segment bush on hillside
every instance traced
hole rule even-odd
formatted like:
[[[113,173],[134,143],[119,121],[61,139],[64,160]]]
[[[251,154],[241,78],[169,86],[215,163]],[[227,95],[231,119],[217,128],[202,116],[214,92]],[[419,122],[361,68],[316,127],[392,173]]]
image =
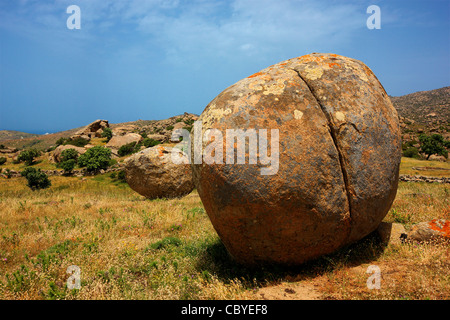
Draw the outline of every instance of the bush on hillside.
[[[31,168],[33,167],[29,167],[27,168],[21,172],[21,175],[27,179],[27,186],[31,188],[32,190],[43,189],[47,188],[51,186],[51,182],[46,174],[39,169]]]
[[[107,127],[103,128],[103,131],[101,135],[104,138],[106,138],[106,142],[109,142],[111,139],[113,135],[111,128]]]
[[[97,171],[103,169],[107,169],[110,163],[111,157],[111,150],[105,147],[100,146],[96,146],[89,149],[83,154],[78,157],[78,165],[81,167],[85,167],[89,171]]]
[[[143,140],[143,143],[146,148],[152,147],[162,143],[160,141],[149,138],[147,138]]]
[[[37,151],[39,150],[32,148],[34,149],[30,149],[22,151],[19,155],[17,159],[18,161],[23,162],[28,166],[32,165],[34,161],[34,159],[40,155],[40,151]]]

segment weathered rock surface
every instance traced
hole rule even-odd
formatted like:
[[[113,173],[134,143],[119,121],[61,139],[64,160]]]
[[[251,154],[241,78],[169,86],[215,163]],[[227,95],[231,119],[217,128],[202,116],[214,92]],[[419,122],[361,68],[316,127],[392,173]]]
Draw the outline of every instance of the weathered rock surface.
[[[425,222],[419,223],[413,226],[411,230],[407,235],[407,240],[422,242],[429,241],[441,241],[443,240],[450,241],[450,220],[440,219],[435,219]]]
[[[226,155],[225,129],[279,129],[279,171],[272,175],[261,175],[262,163],[240,165],[226,164],[193,164],[194,182],[207,212],[218,234],[231,255],[239,262],[251,265],[262,263],[298,264],[330,252],[362,238],[376,229],[388,211],[396,195],[401,155],[400,131],[397,113],[383,87],[369,68],[360,61],[333,54],[310,54],[273,65],[238,82],[220,93],[205,109],[199,118],[205,130],[211,128],[221,130],[224,138],[224,163]]]
[[[140,129],[135,125],[124,125],[122,126],[116,127],[112,129],[113,134],[116,135],[124,135],[128,133]]]
[[[157,141],[164,142],[168,139],[167,138],[165,135],[155,134],[151,134],[146,137]]]
[[[120,136],[112,136],[111,140],[104,146],[109,148],[113,151],[112,152],[117,154],[117,152],[120,147],[130,143],[136,142],[137,143],[141,141],[143,139],[141,135],[136,133],[127,133],[127,134]]]
[[[52,157],[54,162],[59,163],[61,160],[62,162],[61,155],[64,150],[70,149],[73,149],[77,151],[79,155],[83,154],[86,152],[86,148],[78,147],[71,145],[59,145],[53,152]]]
[[[180,197],[190,193],[194,188],[192,177],[192,172],[187,158],[179,149],[160,146],[155,146],[141,151],[133,155],[125,160],[126,179],[130,187],[138,193],[150,199],[161,198],[171,198]],[[179,164],[172,163],[172,153],[184,158],[185,163]]]

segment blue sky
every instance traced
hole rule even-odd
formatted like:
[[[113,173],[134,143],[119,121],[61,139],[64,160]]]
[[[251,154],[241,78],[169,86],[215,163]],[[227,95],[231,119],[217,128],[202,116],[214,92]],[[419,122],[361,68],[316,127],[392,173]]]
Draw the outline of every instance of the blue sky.
[[[333,1],[281,0],[191,0],[0,0],[0,130],[16,130],[35,133],[55,132],[85,125],[97,119],[106,119],[113,123],[138,120],[162,119],[187,112],[200,114],[208,103],[224,89],[241,79],[277,62],[314,52],[331,52],[361,60],[372,69],[390,95],[396,96],[450,85],[450,0]],[[70,15],[65,11],[69,5],[79,5],[81,12],[81,29],[68,30],[66,22]],[[369,5],[378,5],[381,10],[381,29],[369,30],[365,24],[370,15],[366,11]]]

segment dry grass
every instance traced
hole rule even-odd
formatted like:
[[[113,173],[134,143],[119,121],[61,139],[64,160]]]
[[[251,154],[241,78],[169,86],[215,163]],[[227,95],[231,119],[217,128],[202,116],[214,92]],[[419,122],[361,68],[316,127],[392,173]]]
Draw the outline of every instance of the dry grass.
[[[450,161],[443,162],[439,161],[429,161],[416,159],[412,158],[402,157],[401,165],[400,174],[411,175],[417,175],[435,177],[450,177]],[[418,170],[413,168],[436,168],[431,170]],[[439,170],[440,168],[445,170]]]
[[[0,299],[255,299],[259,288],[276,286],[283,282],[313,286],[322,299],[450,299],[450,281],[449,246],[435,244],[408,244],[384,247],[373,234],[353,245],[294,269],[271,267],[247,269],[235,264],[228,256],[206,214],[196,191],[181,199],[149,201],[133,192],[128,186],[105,175],[83,178],[51,176],[52,186],[47,190],[30,191],[24,178],[0,179]],[[450,218],[449,194],[450,186],[446,185],[400,182],[397,199],[384,221],[401,222],[408,228],[414,223],[435,218]],[[366,282],[369,275],[365,273],[369,265],[379,265],[382,276],[381,290],[367,290]],[[65,270],[73,264],[81,269],[81,290],[67,290],[66,283],[69,276]]]

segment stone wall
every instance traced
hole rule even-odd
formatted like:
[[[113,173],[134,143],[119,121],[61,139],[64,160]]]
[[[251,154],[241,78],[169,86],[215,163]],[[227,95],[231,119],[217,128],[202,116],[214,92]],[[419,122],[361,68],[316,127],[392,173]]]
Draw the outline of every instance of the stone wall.
[[[400,175],[399,180],[399,181],[410,182],[418,182],[437,183],[450,183],[450,178],[444,177],[431,177],[416,175],[410,176],[412,175]]]

